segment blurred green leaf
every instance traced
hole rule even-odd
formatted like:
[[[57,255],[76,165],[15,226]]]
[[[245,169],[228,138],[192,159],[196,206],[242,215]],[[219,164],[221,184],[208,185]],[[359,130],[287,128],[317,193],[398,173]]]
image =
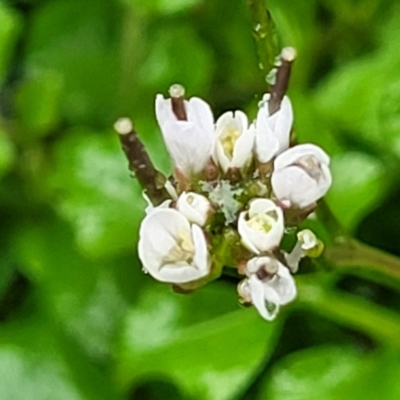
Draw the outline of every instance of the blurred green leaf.
[[[21,21],[17,13],[13,10],[5,5],[4,2],[0,2],[0,85],[2,84],[8,72],[7,69],[11,60],[15,45],[18,38],[19,33],[21,29]]]
[[[140,268],[134,266],[134,260],[105,261],[94,263],[83,258],[77,251],[68,225],[53,218],[42,219],[40,226],[20,226],[14,235],[14,241],[20,267],[31,279],[38,288],[42,306],[58,323],[65,331],[79,342],[87,353],[94,357],[102,359],[110,355],[113,342],[127,307],[127,303],[132,297],[130,293],[139,282],[138,276]],[[118,277],[122,268],[123,278]]]
[[[305,400],[321,398],[325,400],[336,400],[344,397],[337,397],[337,390],[346,383],[354,379],[362,365],[363,361],[359,353],[350,347],[343,347],[325,346],[300,351],[289,355],[277,364],[272,373],[266,380],[260,394],[259,399],[281,400]],[[347,393],[340,393],[344,395]]]
[[[184,297],[172,294],[165,286],[154,287],[143,295],[136,307],[128,313],[118,353],[118,378],[124,386],[137,383],[149,376],[169,378],[184,391],[195,398],[215,400],[229,399],[243,391],[273,350],[277,333],[280,327],[280,323],[269,323],[261,319],[254,309],[234,311],[236,302],[236,294],[232,287],[225,286],[220,283],[215,283]]]
[[[210,84],[210,80],[212,67],[212,60],[209,50],[194,32],[187,24],[180,24],[166,29],[163,27],[156,29],[152,36],[148,51],[148,55],[140,70],[139,79],[143,84],[147,85],[155,91],[162,91],[168,89],[165,84],[170,85],[174,83],[181,83],[192,92],[204,92]]]
[[[66,343],[62,343],[51,331],[44,321],[36,315],[35,322],[16,323],[0,328],[0,398],[10,400],[19,400],[23,398],[34,400],[72,400],[117,399],[118,397],[111,387],[111,382],[77,355],[66,355],[65,351],[71,350]],[[79,364],[83,365],[86,369],[80,368]],[[79,371],[80,375],[75,374]]]
[[[118,37],[118,31],[112,27],[111,20],[118,17],[118,8],[115,3],[104,0],[96,1],[60,0],[55,2],[48,2],[38,9],[32,16],[30,33],[26,47],[25,69],[29,72],[39,70],[53,71],[60,76],[64,83],[62,95],[62,109],[65,117],[69,121],[75,123],[90,123],[96,126],[104,126],[113,122],[112,112],[115,105],[115,98],[117,90],[118,65],[116,61],[118,55],[117,46],[115,41]]]
[[[391,350],[383,351],[378,351],[369,355],[363,355],[352,347],[324,346],[300,351],[288,356],[278,363],[270,376],[266,380],[259,399],[281,400],[304,400],[322,398],[326,400],[335,400],[339,399],[348,400],[358,399],[371,400],[377,399],[388,400],[397,399],[400,395],[400,388],[398,384],[398,375],[400,371],[399,355]]]
[[[98,257],[115,254],[127,249],[134,249],[137,241],[137,234],[139,222],[144,215],[144,209],[145,203],[141,195],[141,191],[136,181],[130,179],[126,161],[115,133],[110,130],[100,134],[81,127],[67,132],[64,138],[58,142],[54,152],[54,163],[49,171],[49,188],[53,204],[62,216],[72,223],[78,245],[86,254]]]
[[[11,141],[4,130],[0,128],[0,179],[7,171],[11,166],[15,158],[15,150],[13,145]]]
[[[373,157],[360,152],[346,152],[345,154],[333,157],[331,167],[333,178],[333,183],[326,197],[328,202],[334,213],[339,219],[344,226],[351,229],[370,211],[379,204],[386,194],[388,183],[385,179],[385,169],[379,159]]]
[[[122,2],[126,4],[135,9],[138,13],[143,14],[164,14],[166,15],[187,10],[201,3],[202,0],[176,0],[172,1],[168,0],[154,0],[150,1],[146,0],[122,0]]]
[[[52,70],[33,73],[33,76],[21,83],[16,90],[14,103],[16,113],[19,119],[18,121],[20,136],[20,142],[24,144],[29,143],[29,140],[39,138],[49,133],[59,123],[61,118],[60,109],[61,95],[63,88],[62,78],[58,73]]]
[[[380,46],[376,51],[354,61],[340,66],[321,84],[316,93],[316,103],[318,111],[326,118],[326,122],[332,124],[332,129],[341,135],[352,137],[356,143],[363,142],[374,147],[375,151],[379,155],[391,152],[400,153],[400,123],[398,119],[400,95],[400,80],[398,72],[400,65],[400,55],[397,49],[398,44],[400,13],[398,9],[389,19],[382,30],[382,41]]]

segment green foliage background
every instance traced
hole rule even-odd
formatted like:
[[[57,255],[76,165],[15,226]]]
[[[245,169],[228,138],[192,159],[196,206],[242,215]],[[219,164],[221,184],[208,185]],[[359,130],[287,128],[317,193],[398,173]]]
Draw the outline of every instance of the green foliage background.
[[[255,310],[238,307],[234,282],[227,278],[214,283],[189,296],[178,295],[143,274],[136,254],[137,230],[145,211],[139,185],[128,176],[127,165],[111,126],[118,117],[131,116],[156,165],[166,173],[171,169],[154,117],[155,94],[166,93],[171,83],[183,83],[189,94],[201,96],[212,105],[216,116],[229,109],[242,108],[254,117],[260,96],[267,88],[258,61],[246,0],[0,0],[0,400],[166,399],[215,400],[246,399],[298,400],[309,399],[400,399],[400,282],[387,277],[348,270],[299,275],[300,299],[284,309],[275,323],[263,322]],[[294,45],[298,51],[289,91],[295,110],[295,130],[299,141],[318,143],[332,156],[334,184],[326,200],[337,217],[358,238],[400,256],[400,187],[400,6],[396,0],[268,0],[281,45]]]

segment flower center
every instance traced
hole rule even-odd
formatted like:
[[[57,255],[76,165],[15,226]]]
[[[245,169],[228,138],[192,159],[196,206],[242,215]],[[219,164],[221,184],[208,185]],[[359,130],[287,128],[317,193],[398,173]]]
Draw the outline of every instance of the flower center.
[[[304,156],[297,160],[296,164],[304,169],[310,177],[318,181],[321,177],[322,176],[322,172],[320,164],[316,157],[315,157],[311,155],[307,156]]]
[[[247,225],[252,229],[262,233],[267,233],[271,230],[273,225],[274,225],[275,221],[270,215],[266,214],[260,214],[262,213],[258,214],[257,214],[252,217],[247,221]]]
[[[183,264],[190,264],[193,260],[195,250],[193,242],[189,232],[185,230],[181,229],[178,233],[176,244],[172,246],[168,253],[163,259],[163,264],[173,264],[179,267]]]
[[[239,137],[240,137],[241,133],[236,127],[232,126],[228,126],[221,135],[220,140],[224,150],[227,156],[231,158],[233,157],[233,153],[236,142]]]

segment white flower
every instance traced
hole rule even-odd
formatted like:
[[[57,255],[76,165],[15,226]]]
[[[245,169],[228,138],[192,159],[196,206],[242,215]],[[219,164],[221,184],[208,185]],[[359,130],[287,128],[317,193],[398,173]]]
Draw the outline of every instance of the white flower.
[[[138,246],[139,257],[143,265],[144,270],[151,274],[154,278],[162,282],[177,283],[185,283],[194,281],[206,276],[210,270],[210,262],[208,254],[206,240],[203,232],[199,226],[195,224],[191,224],[179,211],[172,209],[161,208],[154,210],[144,218],[140,228],[140,238]]]
[[[178,199],[177,204],[177,209],[192,223],[194,223],[200,226],[204,226],[207,220],[211,207],[209,200],[205,196],[191,192],[187,193],[183,192]]]
[[[307,229],[303,229],[297,233],[297,242],[291,252],[285,255],[285,257],[287,264],[293,273],[297,272],[299,263],[302,258],[306,256],[314,257],[318,257],[322,252],[324,247],[322,243],[311,230]]]
[[[272,201],[268,199],[256,199],[251,201],[249,210],[245,212],[240,213],[238,223],[238,231],[241,237],[242,242],[245,247],[256,254],[262,252],[269,251],[278,246],[282,238],[284,231],[283,211]]]
[[[283,152],[289,147],[290,133],[293,121],[293,112],[290,100],[285,96],[281,103],[280,109],[272,115],[269,114],[268,103],[270,95],[269,94],[265,94],[261,103],[262,105],[257,115],[256,124],[256,128],[255,149],[258,161],[262,163],[268,162],[275,156]]]
[[[289,202],[291,206],[295,206],[299,208],[304,208],[311,205],[316,201],[325,195],[331,184],[332,180],[329,168],[329,156],[319,147],[312,144],[302,144],[289,149],[277,157],[274,162],[274,170],[272,174],[271,181],[273,190],[277,198],[283,202]]]
[[[187,101],[184,99],[184,104],[187,120],[178,120],[173,111],[171,99],[164,99],[162,95],[157,95],[156,100],[156,115],[158,123],[161,129],[166,146],[175,166],[186,176],[190,176],[198,173],[204,169],[211,156],[212,146],[214,135],[214,121],[211,109],[207,103],[198,98],[194,97]]]
[[[268,257],[257,257],[248,261],[246,271],[248,278],[244,280],[239,284],[238,289],[239,294],[245,301],[253,304],[264,319],[269,320],[273,320],[277,315],[280,306],[288,303],[296,297],[297,292],[294,279],[286,267],[274,258]]]
[[[246,115],[241,111],[224,113],[216,122],[216,138],[213,151],[213,158],[215,163],[221,166],[223,171],[227,172],[229,168],[236,168],[240,169],[244,167],[252,157],[252,151],[254,143],[255,132],[254,125],[248,126],[248,120]]]

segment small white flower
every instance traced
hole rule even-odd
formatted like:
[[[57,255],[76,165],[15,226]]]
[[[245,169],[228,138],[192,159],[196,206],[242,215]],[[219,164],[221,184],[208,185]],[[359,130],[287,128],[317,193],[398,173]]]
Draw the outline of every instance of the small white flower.
[[[283,202],[290,202],[290,205],[300,208],[304,208],[311,205],[316,201],[325,195],[331,184],[332,180],[329,168],[329,156],[319,147],[312,144],[302,144],[289,149],[277,157],[274,162],[274,170],[271,179],[272,187],[275,194],[278,199]]]
[[[208,254],[206,240],[203,232],[199,226],[195,224],[191,225],[187,219],[178,211],[174,209],[160,208],[154,210],[144,218],[140,228],[140,238],[138,246],[139,257],[143,265],[144,270],[148,272],[156,279],[163,282],[176,283],[185,283],[194,281],[204,277],[210,272],[210,262]]]
[[[261,103],[262,105],[258,112],[256,122],[256,128],[255,149],[258,161],[261,163],[267,163],[275,156],[283,152],[289,147],[290,133],[293,121],[293,112],[290,100],[285,96],[281,103],[280,109],[272,115],[269,114],[268,105],[270,94],[265,94]]]
[[[187,177],[202,171],[211,157],[212,145],[214,137],[214,120],[212,112],[208,104],[199,98],[194,97],[189,100],[184,100],[184,104],[187,116],[187,120],[178,120],[172,109],[171,99],[164,99],[162,95],[157,95],[156,100],[156,115],[158,123],[161,129],[166,146],[175,166]]]
[[[302,258],[308,255],[315,257],[319,256],[323,250],[323,244],[310,229],[305,229],[298,232],[297,237],[297,242],[291,252],[285,255],[285,257],[287,264],[293,273],[297,272],[299,263]]]
[[[216,122],[216,138],[213,151],[213,158],[215,163],[221,166],[223,171],[227,172],[229,168],[236,168],[240,169],[244,167],[252,157],[252,151],[254,143],[255,132],[254,125],[249,126],[247,116],[241,111],[224,113]]]
[[[177,209],[192,223],[194,223],[200,226],[204,226],[207,220],[211,207],[209,200],[205,196],[191,192],[187,193],[183,192],[178,199],[177,204]]]
[[[274,258],[266,257],[257,257],[250,260],[247,264],[247,272],[248,278],[244,280],[239,284],[238,289],[239,294],[245,301],[253,304],[264,319],[269,320],[273,320],[279,311],[279,307],[288,303],[296,297],[297,292],[294,279],[287,268]]]
[[[278,246],[282,238],[284,231],[283,211],[272,201],[268,199],[256,199],[251,201],[249,210],[245,212],[240,213],[238,223],[238,231],[241,237],[242,242],[244,246],[257,255],[261,252],[269,251]]]

